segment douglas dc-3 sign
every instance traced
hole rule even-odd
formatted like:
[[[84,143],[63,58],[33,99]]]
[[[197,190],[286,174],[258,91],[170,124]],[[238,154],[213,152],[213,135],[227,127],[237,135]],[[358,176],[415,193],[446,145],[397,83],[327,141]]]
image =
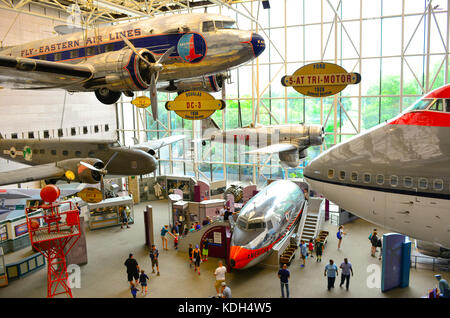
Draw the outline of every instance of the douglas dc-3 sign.
[[[192,120],[205,119],[209,117],[217,110],[226,108],[225,102],[222,100],[217,100],[210,94],[206,92],[196,91],[189,91],[181,94],[176,97],[174,101],[168,101],[165,106],[167,110],[173,110],[176,114],[185,119]]]
[[[153,117],[157,119],[157,82],[159,91],[182,92],[199,88],[204,91],[217,92],[222,88],[223,80],[222,74],[259,56],[265,49],[264,39],[259,35],[250,31],[238,30],[234,20],[228,17],[215,14],[191,13],[161,16],[130,23],[104,27],[30,42],[0,49],[0,85],[15,88],[35,89],[54,88],[62,88],[70,92],[94,91],[98,100],[105,104],[114,104],[123,94],[131,98],[135,91],[149,90]]]
[[[359,73],[347,73],[345,69],[338,65],[330,63],[321,62],[306,65],[299,69],[291,76],[284,76],[281,80],[282,85],[286,87],[291,86],[298,92],[304,95],[315,97],[325,97],[336,94],[343,90],[348,84],[357,84],[361,81],[361,77]]]

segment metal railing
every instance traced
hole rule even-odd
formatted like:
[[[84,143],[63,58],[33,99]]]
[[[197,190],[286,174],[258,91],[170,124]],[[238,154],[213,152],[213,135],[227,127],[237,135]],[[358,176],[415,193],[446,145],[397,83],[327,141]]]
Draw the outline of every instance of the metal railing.
[[[443,271],[450,271],[450,260],[439,258],[423,255],[411,255],[411,268],[417,269],[417,265],[419,265],[419,268],[431,268],[432,271],[438,270]]]

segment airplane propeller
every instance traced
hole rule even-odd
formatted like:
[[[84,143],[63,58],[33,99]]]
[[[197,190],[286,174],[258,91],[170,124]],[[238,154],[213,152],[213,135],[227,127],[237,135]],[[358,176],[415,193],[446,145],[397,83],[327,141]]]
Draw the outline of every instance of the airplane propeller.
[[[102,196],[104,200],[105,198],[104,180],[104,176],[108,173],[107,172],[106,168],[118,154],[116,151],[110,158],[106,164],[102,169],[97,168],[90,164],[82,161],[80,161],[80,164],[86,167],[91,170],[96,171],[100,174],[100,181]]]
[[[169,48],[157,61],[153,63],[149,61],[143,56],[139,52],[129,40],[120,33],[121,38],[130,49],[143,61],[149,66],[149,70],[151,73],[151,79],[149,88],[150,94],[152,113],[153,118],[156,122],[157,118],[157,109],[158,105],[156,84],[159,77],[159,73],[163,70],[164,66],[163,64],[167,61],[170,55],[176,49],[174,47]]]

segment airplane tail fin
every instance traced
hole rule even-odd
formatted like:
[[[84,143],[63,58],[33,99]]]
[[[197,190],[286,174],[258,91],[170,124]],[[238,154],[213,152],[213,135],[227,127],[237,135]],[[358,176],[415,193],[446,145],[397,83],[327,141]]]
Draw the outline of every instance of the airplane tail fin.
[[[214,120],[209,117],[207,118],[202,120],[202,138],[205,138],[208,134],[208,132],[215,131],[220,130],[219,126],[216,124]]]

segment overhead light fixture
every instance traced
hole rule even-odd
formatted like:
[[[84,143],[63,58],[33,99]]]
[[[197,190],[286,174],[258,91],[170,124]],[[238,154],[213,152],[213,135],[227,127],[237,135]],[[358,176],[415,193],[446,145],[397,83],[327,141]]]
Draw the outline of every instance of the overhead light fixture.
[[[270,9],[270,5],[269,0],[262,0],[262,4],[264,9]]]

